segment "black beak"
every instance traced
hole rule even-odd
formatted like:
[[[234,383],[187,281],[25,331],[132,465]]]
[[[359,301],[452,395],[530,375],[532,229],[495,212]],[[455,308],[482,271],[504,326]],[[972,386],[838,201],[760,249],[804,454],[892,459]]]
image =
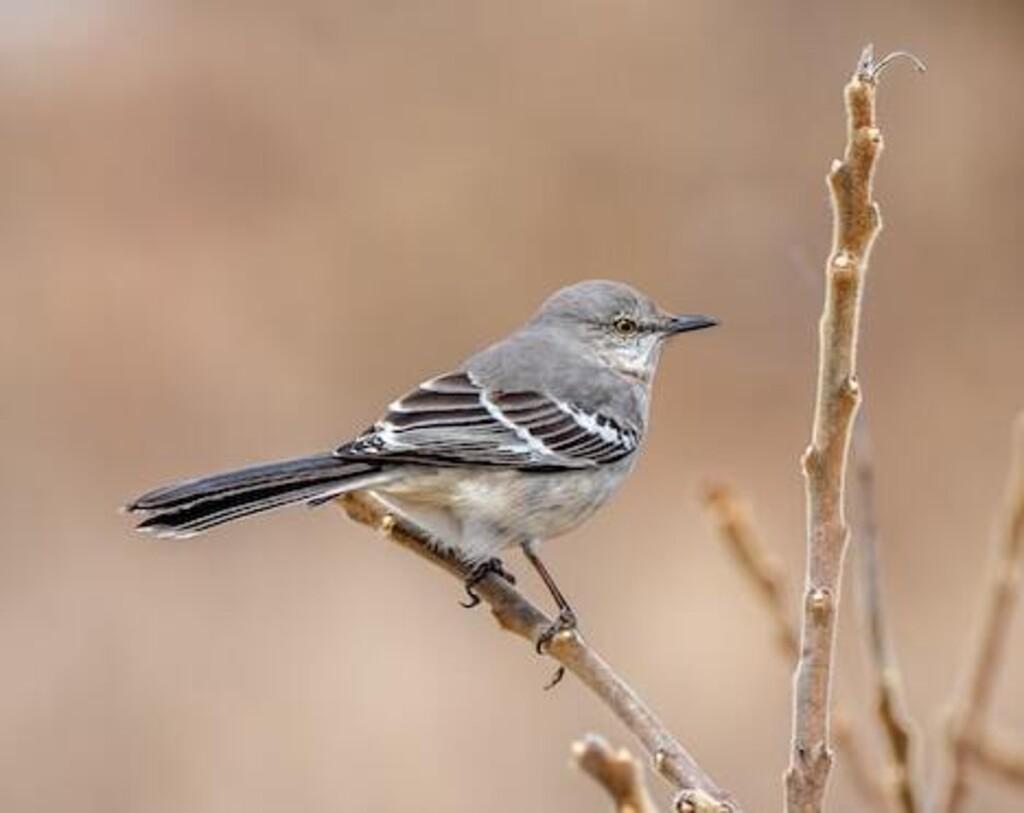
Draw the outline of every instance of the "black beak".
[[[717,319],[702,315],[679,315],[670,318],[665,328],[666,335],[670,335],[712,327],[718,324]]]

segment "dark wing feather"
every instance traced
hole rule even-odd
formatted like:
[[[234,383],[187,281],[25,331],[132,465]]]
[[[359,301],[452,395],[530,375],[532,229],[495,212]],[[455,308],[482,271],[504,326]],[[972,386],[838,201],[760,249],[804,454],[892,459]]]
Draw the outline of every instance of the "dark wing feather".
[[[350,459],[447,465],[480,465],[542,470],[587,468],[613,462],[634,453],[640,440],[637,431],[599,413],[588,412],[577,405],[532,391],[498,392],[481,387],[469,373],[460,372],[429,380],[407,395],[391,404],[384,417],[351,443],[337,450],[336,455]]]

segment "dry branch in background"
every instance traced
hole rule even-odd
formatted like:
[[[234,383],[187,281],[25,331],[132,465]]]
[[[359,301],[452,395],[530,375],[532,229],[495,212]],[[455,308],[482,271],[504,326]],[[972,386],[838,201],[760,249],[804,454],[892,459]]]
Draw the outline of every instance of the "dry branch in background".
[[[786,807],[792,813],[815,813],[821,811],[833,757],[828,738],[832,663],[842,567],[849,534],[844,507],[845,478],[852,425],[861,397],[856,377],[856,355],[863,284],[872,245],[881,225],[879,210],[872,197],[873,175],[883,142],[875,118],[875,94],[879,73],[892,57],[876,62],[870,45],[862,53],[853,76],[844,91],[847,120],[847,142],[843,160],[835,160],[827,177],[834,220],[832,247],[825,270],[826,288],[824,310],[820,321],[818,381],[811,442],[802,459],[807,501],[807,567],[802,617],[800,655],[795,680],[791,753],[785,780]]]
[[[755,531],[748,511],[731,487],[722,483],[709,483],[704,486],[703,503],[714,521],[719,536],[735,559],[742,573],[748,578],[767,609],[776,631],[776,639],[782,654],[791,662],[795,662],[799,647],[799,635],[791,616],[786,581],[780,561],[764,544]]]
[[[914,745],[913,727],[906,709],[901,673],[894,654],[883,604],[878,550],[879,535],[875,497],[875,472],[873,452],[863,413],[855,425],[853,443],[858,527],[854,553],[858,563],[860,606],[868,641],[868,648],[874,683],[875,709],[889,749],[894,793],[902,813],[915,813],[919,808],[913,767]]]
[[[998,741],[988,729],[988,718],[996,681],[1002,662],[1019,585],[1024,554],[1024,412],[1015,421],[1004,511],[999,518],[994,541],[995,549],[990,586],[985,601],[975,654],[968,664],[961,698],[950,729],[951,760],[947,779],[938,808],[946,813],[957,813],[962,807],[968,792],[968,768],[972,760],[997,771],[1007,778],[1018,779],[1024,774],[1024,753]]]
[[[1024,785],[1024,743],[1010,741],[1003,735],[990,731],[983,731],[976,740],[967,744],[972,758],[978,766],[998,775],[1007,781]]]
[[[740,569],[762,600],[775,628],[779,651],[788,666],[795,664],[799,653],[799,633],[789,606],[789,589],[780,561],[767,547],[756,531],[748,509],[727,484],[706,484],[703,496],[704,504],[715,524],[717,533],[735,559]],[[837,747],[844,753],[853,784],[866,802],[875,809],[886,809],[887,789],[879,780],[848,716],[837,703],[832,712],[832,727]]]
[[[556,634],[545,651],[592,690],[637,738],[652,757],[656,770],[678,791],[677,808],[685,813],[743,813],[739,805],[712,780],[639,697],[574,630]],[[340,504],[352,519],[381,531],[389,539],[414,552],[463,581],[469,573],[469,568],[431,543],[430,535],[405,518],[397,515],[379,500],[365,493],[355,492],[339,497]],[[474,588],[486,603],[501,627],[536,644],[541,634],[551,624],[550,619],[507,582],[491,574]]]
[[[614,802],[617,813],[657,813],[657,808],[652,800],[645,784],[643,766],[624,748],[615,751],[604,739],[590,733],[572,745],[573,760],[579,768],[594,778],[608,793]]]

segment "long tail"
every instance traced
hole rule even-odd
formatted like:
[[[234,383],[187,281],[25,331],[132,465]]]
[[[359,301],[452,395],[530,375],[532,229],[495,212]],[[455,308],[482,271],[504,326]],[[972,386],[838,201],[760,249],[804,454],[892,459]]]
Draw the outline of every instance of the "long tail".
[[[161,536],[188,537],[223,523],[268,510],[300,502],[318,504],[342,493],[364,487],[382,479],[382,468],[373,464],[341,460],[331,453],[270,463],[181,482],[145,493],[126,506],[128,512],[142,512],[149,515],[137,526],[137,530],[153,532]]]

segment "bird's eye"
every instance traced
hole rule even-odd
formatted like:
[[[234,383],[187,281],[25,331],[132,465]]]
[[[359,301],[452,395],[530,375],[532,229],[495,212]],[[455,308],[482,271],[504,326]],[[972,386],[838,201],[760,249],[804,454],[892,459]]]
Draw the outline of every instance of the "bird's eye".
[[[639,327],[637,322],[633,319],[629,317],[618,317],[613,323],[613,327],[618,334],[622,336],[634,336],[638,331]]]

